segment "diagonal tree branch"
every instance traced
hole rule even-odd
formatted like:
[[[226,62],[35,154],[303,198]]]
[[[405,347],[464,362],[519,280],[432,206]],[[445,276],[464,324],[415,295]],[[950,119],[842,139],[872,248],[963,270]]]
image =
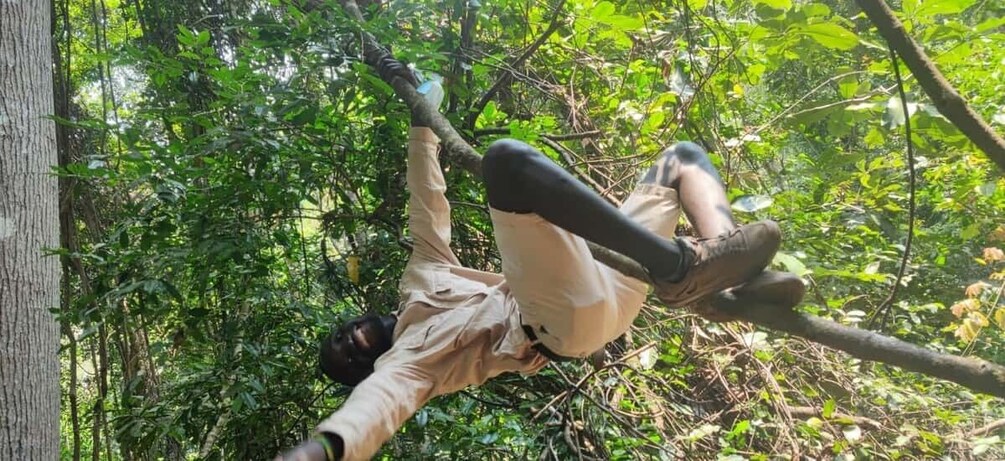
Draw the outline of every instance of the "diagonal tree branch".
[[[771,305],[751,302],[742,309],[728,310],[715,306],[733,316],[757,325],[803,338],[843,351],[864,360],[877,361],[954,382],[979,392],[1005,398],[1005,367],[981,359],[961,357],[932,351],[901,340]],[[481,177],[481,156],[463,140],[447,119],[427,103],[409,82],[400,77],[391,77],[389,83],[412,111],[440,137],[446,159],[477,177]],[[649,280],[644,270],[637,262],[604,247],[588,242],[595,259],[628,276],[644,281]],[[390,54],[370,34],[363,32],[365,61],[376,69],[380,59]],[[353,0],[348,0],[343,3],[348,13],[362,23],[362,17]]]
[[[1002,170],[1005,171],[1005,141],[970,108],[966,102],[945,78],[919,45],[907,33],[903,25],[883,0],[856,0],[856,2],[878,29],[881,34],[909,68],[941,114],[956,126]]]

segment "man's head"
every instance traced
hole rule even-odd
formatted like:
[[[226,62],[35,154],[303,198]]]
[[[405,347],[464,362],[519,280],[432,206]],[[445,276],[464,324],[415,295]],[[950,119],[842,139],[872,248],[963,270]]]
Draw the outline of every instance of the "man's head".
[[[391,348],[393,331],[397,319],[392,316],[379,316],[375,314],[368,314],[361,317],[357,317],[335,328],[322,343],[320,349],[320,366],[325,375],[334,381],[354,387],[373,372],[374,363],[379,356]]]

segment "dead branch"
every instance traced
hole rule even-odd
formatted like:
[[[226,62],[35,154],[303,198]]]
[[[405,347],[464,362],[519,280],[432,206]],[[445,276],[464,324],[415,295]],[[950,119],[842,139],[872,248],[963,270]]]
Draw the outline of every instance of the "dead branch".
[[[895,17],[894,13],[883,0],[856,0],[857,4],[866,14],[889,44],[904,61],[941,114],[956,126],[1002,170],[1005,171],[1005,140],[998,136],[966,102],[945,78],[919,45],[907,33],[902,23]]]
[[[1005,428],[1005,418],[1003,418],[971,431],[966,435],[969,437],[980,437],[994,432],[1000,429]]]
[[[869,427],[875,429],[880,429],[883,427],[881,423],[873,419],[866,417],[852,415],[843,413],[833,412],[827,420],[845,420],[857,425]],[[791,415],[798,417],[816,417],[823,418],[823,414],[822,409],[814,407],[805,406],[789,407]]]

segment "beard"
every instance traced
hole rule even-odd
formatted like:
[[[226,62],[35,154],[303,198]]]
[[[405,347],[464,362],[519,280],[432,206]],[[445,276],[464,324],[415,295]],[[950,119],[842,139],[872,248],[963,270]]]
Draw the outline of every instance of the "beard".
[[[391,348],[393,344],[392,331],[381,316],[372,313],[362,316],[350,326],[354,327],[358,326],[368,343],[368,347],[364,349],[357,345],[358,351],[371,363],[376,360],[379,356]]]

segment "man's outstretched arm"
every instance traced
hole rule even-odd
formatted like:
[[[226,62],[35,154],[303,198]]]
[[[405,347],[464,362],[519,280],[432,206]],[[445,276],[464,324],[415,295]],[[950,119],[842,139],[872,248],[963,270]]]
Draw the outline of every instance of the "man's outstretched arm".
[[[277,460],[319,461],[340,460],[369,460],[380,448],[403,424],[410,417],[432,397],[433,381],[419,371],[407,366],[389,366],[377,370],[355,388],[341,408],[317,426],[316,432],[331,442],[327,448],[319,439],[308,442],[280,456]],[[326,450],[331,449],[331,457]]]
[[[450,214],[450,206],[445,196],[446,184],[438,161],[439,139],[428,127],[412,126],[409,133],[406,182],[410,193],[408,217],[409,231],[414,240],[412,259],[460,265],[459,261],[450,248],[451,231]]]

